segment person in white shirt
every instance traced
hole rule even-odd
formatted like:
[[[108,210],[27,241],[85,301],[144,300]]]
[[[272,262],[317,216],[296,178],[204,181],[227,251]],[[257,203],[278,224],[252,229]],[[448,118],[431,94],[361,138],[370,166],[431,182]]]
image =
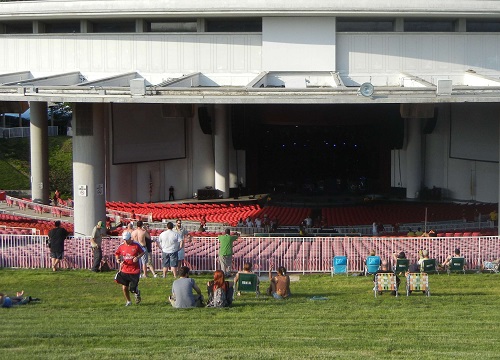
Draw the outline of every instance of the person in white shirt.
[[[178,233],[174,232],[173,229],[174,226],[172,222],[167,222],[167,229],[160,234],[159,239],[159,245],[162,251],[162,261],[163,277],[165,278],[167,274],[169,266],[175,279],[177,277],[178,251],[183,245]]]

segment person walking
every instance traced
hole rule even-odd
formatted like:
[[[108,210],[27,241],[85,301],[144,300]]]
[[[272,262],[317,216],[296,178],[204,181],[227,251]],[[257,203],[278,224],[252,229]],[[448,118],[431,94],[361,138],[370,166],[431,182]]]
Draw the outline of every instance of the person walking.
[[[104,221],[98,221],[97,225],[93,229],[90,241],[91,241],[91,245],[93,253],[93,263],[91,271],[95,272],[99,272],[102,258],[102,239],[103,233],[103,229]]]
[[[232,236],[229,228],[225,230],[225,234],[217,237],[220,243],[219,254],[219,260],[221,268],[225,275],[225,277],[230,277],[231,275],[232,262],[233,248],[233,244],[238,238],[237,234]]]
[[[156,274],[152,265],[152,262],[150,262],[151,255],[151,239],[150,235],[145,228],[142,219],[137,222],[137,229],[133,230],[131,234],[132,240],[138,242],[141,246],[145,254],[141,258],[141,267],[142,273],[141,277],[147,277],[148,266],[154,277],[156,277]]]
[[[120,245],[115,252],[116,261],[119,265],[119,271],[115,276],[115,282],[122,285],[122,289],[126,302],[125,306],[131,306],[131,300],[130,293],[134,293],[136,305],[141,302],[141,294],[138,288],[140,277],[140,259],[144,254],[144,252],[139,244],[133,241],[130,232],[123,232],[122,237],[125,242]]]
[[[55,223],[55,227],[49,231],[48,236],[49,238],[48,243],[50,250],[50,254],[52,266],[52,270],[55,272],[60,265],[60,263],[64,256],[64,242],[68,235],[67,229],[61,227],[61,223],[58,219]]]

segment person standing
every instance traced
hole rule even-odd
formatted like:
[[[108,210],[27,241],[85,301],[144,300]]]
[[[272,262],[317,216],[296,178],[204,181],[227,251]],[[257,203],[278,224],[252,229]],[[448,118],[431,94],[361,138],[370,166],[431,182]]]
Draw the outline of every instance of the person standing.
[[[64,254],[64,242],[68,235],[67,229],[61,227],[61,223],[58,219],[55,223],[55,228],[51,229],[48,234],[49,240],[50,254],[52,265],[52,269],[54,272],[57,271],[57,267],[60,266],[60,262],[63,258]]]
[[[137,221],[137,225],[136,229],[131,232],[132,240],[138,242],[141,246],[145,254],[141,258],[141,269],[143,273],[140,277],[147,277],[148,263],[151,264],[150,268],[151,271],[154,275],[156,277],[154,270],[151,263],[149,262],[151,251],[151,237],[147,231],[144,227],[143,221]],[[148,237],[149,239],[149,250],[148,247]]]
[[[103,225],[103,221],[99,221],[93,229],[90,241],[91,241],[91,245],[93,253],[93,263],[91,271],[95,272],[99,272],[102,258],[102,245]]]
[[[135,293],[135,301],[138,305],[141,301],[141,294],[138,288],[140,277],[140,259],[144,254],[144,252],[139,244],[133,241],[130,232],[123,232],[122,237],[125,242],[120,245],[115,252],[116,261],[119,265],[119,271],[115,276],[115,282],[122,285],[122,289],[126,302],[125,306],[130,306],[131,304],[130,292]]]
[[[168,268],[169,266],[175,279],[177,276],[178,254],[179,249],[183,246],[182,242],[180,240],[178,233],[173,231],[173,227],[174,227],[172,222],[167,222],[167,229],[160,234],[159,239],[159,245],[162,251],[162,263],[163,277],[166,278]]]
[[[173,201],[175,200],[174,195],[174,187],[171,185],[169,188],[169,201]]]
[[[233,250],[233,242],[237,240],[239,236],[233,235],[232,236],[229,228],[225,230],[225,234],[217,237],[220,243],[219,254],[219,260],[221,268],[227,278],[231,275],[232,260]]]
[[[179,240],[181,241],[182,245],[179,250],[178,253],[178,269],[184,265],[185,250],[186,242],[190,242],[191,238],[187,229],[182,226],[182,221],[179,219],[176,220],[176,225],[173,230],[175,232],[179,235]]]

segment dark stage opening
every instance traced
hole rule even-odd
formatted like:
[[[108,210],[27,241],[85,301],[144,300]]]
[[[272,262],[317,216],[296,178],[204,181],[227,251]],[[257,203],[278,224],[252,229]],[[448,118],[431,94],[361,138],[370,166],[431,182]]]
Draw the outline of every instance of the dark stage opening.
[[[399,104],[382,105],[235,105],[232,112],[233,140],[235,148],[246,150],[247,178],[247,187],[250,192],[257,193],[297,193],[307,195],[325,195],[351,193],[386,193],[390,191],[390,181],[391,149],[402,148],[404,136],[404,123],[399,111]]]

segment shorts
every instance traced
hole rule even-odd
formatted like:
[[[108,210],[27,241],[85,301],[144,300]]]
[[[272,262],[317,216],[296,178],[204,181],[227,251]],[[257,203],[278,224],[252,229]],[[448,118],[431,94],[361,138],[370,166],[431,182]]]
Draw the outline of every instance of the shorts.
[[[140,262],[141,266],[145,266],[143,265],[150,263],[150,258],[149,254],[147,250],[143,249],[144,251],[144,255],[140,258]]]
[[[178,261],[183,260],[184,260],[185,255],[185,251],[184,248],[181,248],[178,252]]]
[[[62,260],[64,256],[64,252],[57,252],[51,251],[50,254],[50,258]]]
[[[221,256],[219,259],[222,270],[224,271],[232,266],[232,255],[228,255],[226,256]]]
[[[169,254],[163,252],[162,255],[162,267],[164,268],[173,267],[177,267],[178,265],[178,252],[171,253],[167,253]]]
[[[124,286],[128,286],[131,293],[138,293],[138,289],[137,289],[140,278],[140,273],[136,274],[132,274],[124,273],[120,271],[115,276],[115,282]]]

